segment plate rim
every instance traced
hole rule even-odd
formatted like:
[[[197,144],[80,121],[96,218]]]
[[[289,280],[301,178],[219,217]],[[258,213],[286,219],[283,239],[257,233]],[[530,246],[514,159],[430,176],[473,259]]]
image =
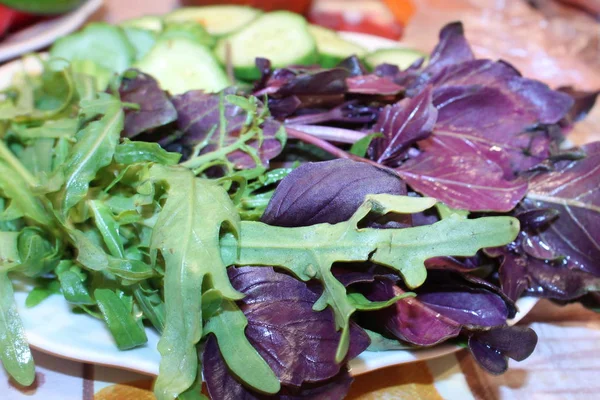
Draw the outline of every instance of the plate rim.
[[[57,39],[74,31],[86,22],[87,19],[103,5],[103,0],[88,0],[74,10],[50,20],[42,21],[27,27],[10,35],[6,39],[7,41],[0,42],[0,62],[8,61],[17,57],[47,46]],[[25,36],[29,33],[45,25],[49,25],[48,29],[43,30],[41,34],[33,35],[20,40],[11,41],[14,37]]]
[[[351,376],[356,376],[391,366],[406,364],[438,358],[457,352],[463,348],[453,344],[445,343],[417,350],[394,350],[382,352],[364,352],[349,363]],[[146,332],[152,332],[146,345],[136,349],[122,351],[123,355],[116,361],[110,358],[98,357],[87,357],[77,350],[62,352],[53,351],[51,346],[47,346],[44,335],[39,335],[25,327],[25,332],[31,347],[39,351],[59,358],[131,371],[151,376],[156,376],[159,366],[146,362],[147,366],[140,368],[139,361],[124,364],[120,361],[137,350],[142,351],[150,347],[150,342],[157,343],[157,333],[150,327],[146,327]],[[19,71],[24,69],[30,72],[40,71],[40,64],[35,57],[27,57],[14,60],[0,66],[0,88],[6,87],[10,82],[11,77]],[[402,43],[372,35],[353,32],[339,32],[342,37],[364,47],[371,51],[383,48],[396,47],[402,47]],[[540,299],[533,297],[524,297],[516,301],[519,311],[514,319],[508,321],[508,325],[513,325],[525,316]],[[18,304],[19,314],[26,310],[24,304]],[[60,297],[64,306],[68,304],[62,296],[54,295],[50,298]],[[15,290],[15,294],[20,292],[23,302],[25,297],[24,293]],[[158,355],[157,347],[153,347],[154,355]],[[102,0],[90,0],[90,3],[97,1],[101,4]],[[406,359],[408,355],[412,355],[412,359]],[[381,357],[373,356],[381,353]],[[399,361],[400,353],[403,359]],[[35,307],[41,307],[41,303]],[[86,315],[85,318],[93,318]]]

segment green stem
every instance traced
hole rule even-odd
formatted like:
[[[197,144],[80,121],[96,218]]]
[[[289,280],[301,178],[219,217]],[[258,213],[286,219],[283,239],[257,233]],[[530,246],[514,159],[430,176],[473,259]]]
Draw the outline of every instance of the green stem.
[[[6,162],[13,170],[19,174],[22,178],[30,187],[34,187],[38,185],[38,183],[36,179],[23,165],[15,156],[6,145],[5,142],[0,140],[0,159]]]

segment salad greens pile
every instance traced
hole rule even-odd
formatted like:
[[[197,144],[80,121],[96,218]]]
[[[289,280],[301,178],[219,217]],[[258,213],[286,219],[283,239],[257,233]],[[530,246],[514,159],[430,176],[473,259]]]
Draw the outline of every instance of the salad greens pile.
[[[567,151],[558,149],[563,133],[594,104],[588,96],[574,96],[522,77],[506,63],[474,59],[458,23],[445,27],[427,65],[420,59],[407,68],[382,63],[371,73],[357,57],[349,57],[335,67],[295,66],[273,69],[268,59],[256,59],[257,81],[226,88],[194,87],[204,70],[188,63],[192,87],[179,91],[186,81],[158,62],[168,51],[197,50],[186,61],[209,53],[214,38],[196,23],[147,19],[119,27],[96,23],[55,43],[39,75],[18,73],[0,105],[0,360],[12,377],[24,386],[34,382],[34,365],[13,296],[13,284],[32,284],[25,306],[32,307],[59,293],[75,310],[104,321],[118,348],[124,351],[147,343],[146,328],[160,332],[160,367],[154,390],[158,399],[204,399],[201,389],[203,379],[212,399],[343,399],[352,381],[345,364],[362,352],[430,346],[452,338],[464,344],[483,367],[494,374],[506,371],[508,358],[523,360],[532,353],[538,338],[531,329],[507,326],[517,311],[515,301],[525,293],[597,307],[600,276],[598,268],[600,149],[597,143]],[[207,75],[220,76],[218,64]]]

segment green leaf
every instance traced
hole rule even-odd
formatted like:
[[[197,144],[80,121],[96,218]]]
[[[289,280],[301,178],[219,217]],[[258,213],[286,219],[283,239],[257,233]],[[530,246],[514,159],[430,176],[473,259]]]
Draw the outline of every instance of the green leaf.
[[[441,219],[445,219],[454,214],[462,218],[467,218],[470,213],[468,210],[464,210],[452,208],[443,203],[437,203],[436,206],[437,209]]]
[[[197,178],[189,170],[179,167],[163,167],[155,164],[149,172],[155,181],[168,185],[166,201],[159,215],[152,234],[151,255],[156,261],[159,251],[164,261],[165,272],[164,283],[164,293],[166,313],[165,329],[157,347],[162,356],[158,378],[155,385],[155,393],[158,399],[173,399],[193,384],[198,366],[196,347],[202,336],[201,294],[205,278],[209,278],[211,287],[219,291],[224,298],[237,299],[243,297],[231,285],[219,249],[219,239],[222,227],[236,234],[239,223],[239,217],[226,192],[214,182]]]
[[[18,239],[21,232],[0,232],[0,272],[5,272],[15,266],[20,264],[21,262],[20,254],[18,246]]]
[[[380,133],[374,133],[365,136],[354,143],[352,145],[349,152],[360,157],[365,157],[367,153],[369,147],[373,139],[384,136]]]
[[[143,261],[135,260],[113,258],[111,257],[108,264],[108,270],[112,273],[121,278],[131,281],[139,281],[151,278],[154,274],[152,267]]]
[[[366,351],[371,351],[376,352],[394,350],[413,350],[418,347],[410,344],[402,342],[398,340],[388,338],[376,332],[366,329],[364,329],[370,339],[370,344]]]
[[[202,294],[202,317],[207,320],[217,313],[221,307],[223,300],[221,293],[217,290],[213,289],[210,289]]]
[[[88,290],[79,274],[72,270],[68,270],[58,274],[58,277],[63,295],[69,303],[77,305],[93,305],[97,303],[90,297]]]
[[[102,202],[98,200],[88,201],[88,205],[93,215],[96,227],[100,233],[109,252],[113,257],[124,258],[125,253],[122,241],[119,235],[119,225],[115,220],[113,215],[109,208]]]
[[[18,313],[14,298],[14,293],[10,280],[5,272],[0,272],[0,358],[8,374],[16,380],[21,385],[28,386],[32,384],[35,378],[35,368],[32,354],[29,348],[25,335],[22,323]]]
[[[147,337],[143,326],[137,322],[132,313],[132,310],[127,306],[126,301],[118,296],[115,292],[109,289],[99,289],[94,290],[94,296],[101,311],[107,325],[120,350],[127,350],[141,345],[147,343]]]
[[[147,282],[140,282],[133,290],[134,297],[138,305],[143,312],[145,317],[149,319],[152,324],[157,331],[162,334],[165,322],[165,309],[164,304],[158,292],[150,289]]]
[[[59,255],[57,246],[49,241],[42,233],[41,229],[35,228],[25,228],[20,232],[18,240],[18,247],[20,262],[18,271],[30,277],[43,275],[53,270],[59,261]]]
[[[97,172],[102,168],[110,164],[123,126],[124,116],[118,101],[113,99],[113,103],[107,108],[106,113],[99,121],[92,122],[77,134],[78,140],[71,152],[69,157],[62,167],[62,172],[65,178],[65,184],[58,196],[62,216],[66,216],[69,210],[85,197],[88,191],[90,182],[95,178]]]
[[[54,294],[60,294],[60,282],[56,280],[52,279],[45,279],[43,284],[35,287],[33,290],[29,292],[26,298],[25,305],[28,309],[36,306],[49,297]]]
[[[239,241],[230,235],[225,235],[221,241],[222,255],[226,264],[249,265],[273,265],[285,268],[304,281],[315,278],[320,280],[324,288],[323,294],[314,305],[314,310],[321,310],[329,306],[333,309],[337,327],[343,329],[336,357],[336,361],[343,361],[349,344],[349,320],[357,305],[349,300],[344,287],[333,275],[330,270],[333,262],[354,262],[369,261],[389,267],[398,271],[409,288],[419,287],[424,281],[426,276],[425,260],[432,257],[445,256],[472,256],[481,248],[502,246],[513,241],[519,231],[519,221],[511,217],[487,217],[475,219],[464,219],[455,214],[432,225],[401,229],[359,229],[359,222],[370,212],[385,214],[389,212],[402,213],[420,212],[434,205],[434,199],[386,195],[369,195],[350,220],[333,225],[321,224],[306,227],[290,228],[275,227],[257,222],[245,221],[241,223],[241,235]]]
[[[221,354],[229,369],[241,380],[246,384],[262,392],[275,395],[280,389],[280,381],[265,361],[247,339],[245,335],[245,329],[248,323],[246,317],[233,301],[224,300],[220,312],[212,317],[206,324],[206,334],[212,333],[216,337]]]
[[[137,142],[127,140],[117,146],[115,154],[115,162],[123,164],[129,164],[145,162],[151,162],[166,165],[176,165],[179,161],[182,155],[178,153],[172,153],[165,150],[157,143],[141,142],[137,141]]]
[[[40,200],[33,194],[30,188],[38,184],[36,180],[23,166],[14,156],[6,146],[3,141],[0,141],[0,189],[2,189],[4,196],[12,200],[9,209],[18,210],[20,214],[29,218],[43,225],[52,225],[52,218],[46,211]],[[13,217],[16,213],[12,213]]]
[[[79,127],[79,122],[73,118],[66,118],[62,119],[45,121],[42,125],[38,126],[30,127],[27,125],[12,125],[16,136],[22,140],[28,140],[45,138],[47,139],[70,138],[74,137]]]
[[[414,297],[417,295],[411,292],[404,293],[401,295],[396,296],[386,301],[381,301],[373,302],[369,300],[362,294],[358,292],[347,293],[348,300],[354,307],[356,310],[369,311],[373,311],[378,310],[389,307],[394,304],[398,301],[404,298],[409,297]]]

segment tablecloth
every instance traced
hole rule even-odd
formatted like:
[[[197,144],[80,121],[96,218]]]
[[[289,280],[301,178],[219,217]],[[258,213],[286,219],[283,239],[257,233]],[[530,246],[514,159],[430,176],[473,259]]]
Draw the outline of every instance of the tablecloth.
[[[348,396],[349,400],[444,399],[457,400],[480,399],[518,399],[547,400],[594,399],[600,391],[600,315],[576,305],[561,307],[546,301],[541,301],[520,324],[532,326],[539,336],[539,343],[533,355],[521,363],[511,361],[509,371],[503,375],[491,376],[479,368],[465,350],[436,359],[391,367],[367,373],[356,378]],[[152,378],[132,372],[71,361],[34,351],[37,373],[35,384],[25,389],[8,378],[0,367],[0,399],[7,400],[137,400],[152,399]],[[114,22],[148,13],[163,13],[177,6],[178,0],[105,0],[106,6],[94,19]],[[575,137],[585,141],[599,137],[596,125],[589,123],[581,125]],[[599,107],[593,114],[600,115]]]

